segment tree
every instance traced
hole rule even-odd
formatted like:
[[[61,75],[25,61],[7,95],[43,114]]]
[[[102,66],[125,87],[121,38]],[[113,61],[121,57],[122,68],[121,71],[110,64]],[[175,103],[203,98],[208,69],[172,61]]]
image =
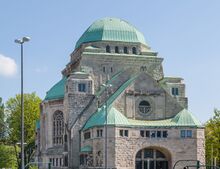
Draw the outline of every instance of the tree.
[[[0,160],[0,168],[18,168],[17,165],[16,161],[16,157],[15,155],[13,146],[6,145],[2,143],[0,145],[0,153],[1,151]]]
[[[2,103],[2,99],[0,96],[0,141],[5,135],[5,121],[4,116],[5,118],[4,111],[4,104]]]
[[[25,128],[24,135],[24,139],[26,144],[24,150],[26,154],[26,160],[24,161],[29,162],[31,156],[33,151],[32,151],[35,144],[35,124],[37,119],[39,119],[40,115],[40,107],[41,99],[34,93],[30,93],[32,94],[24,94],[24,130]],[[19,94],[12,98],[11,98],[6,102],[5,111],[7,114],[7,121],[10,132],[9,133],[9,142],[14,145],[15,153],[17,159],[18,167],[20,164],[18,150],[16,144],[20,142],[21,138],[21,129],[20,131],[21,125],[21,95]]]
[[[206,123],[205,130],[206,146],[205,144],[206,150],[206,163],[210,165],[213,165],[214,163],[214,161],[216,161],[216,165],[220,166],[220,111],[216,109],[214,111],[214,116]]]

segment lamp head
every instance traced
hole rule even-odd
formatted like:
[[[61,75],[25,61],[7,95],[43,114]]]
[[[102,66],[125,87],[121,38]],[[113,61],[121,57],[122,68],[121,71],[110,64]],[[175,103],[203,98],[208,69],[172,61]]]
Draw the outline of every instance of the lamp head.
[[[24,37],[21,39],[15,39],[15,43],[22,44],[25,42],[26,42],[30,41],[30,37]]]
[[[23,37],[22,40],[23,42],[27,42],[30,41],[30,37]]]
[[[13,42],[20,44],[22,44],[22,40],[20,39],[15,39],[15,41]]]

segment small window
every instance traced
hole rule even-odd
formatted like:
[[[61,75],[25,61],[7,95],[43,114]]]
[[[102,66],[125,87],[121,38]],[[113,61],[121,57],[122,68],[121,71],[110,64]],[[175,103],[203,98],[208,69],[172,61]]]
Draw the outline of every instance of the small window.
[[[103,66],[103,71],[105,74],[106,71],[105,66]]]
[[[143,130],[140,130],[140,133],[141,137],[152,138],[159,138],[157,139],[163,138],[167,138],[168,134],[167,131],[155,130],[157,131],[151,130],[145,130],[147,131]]]
[[[119,53],[119,49],[117,45],[115,48],[115,53]]]
[[[65,134],[64,137],[64,141],[66,144],[67,140],[67,134]]]
[[[128,137],[128,130],[124,130],[124,136],[127,137]]]
[[[123,136],[123,130],[120,130],[119,132],[120,136],[124,137]]]
[[[168,134],[168,132],[167,131],[163,131],[163,138],[167,138]]]
[[[55,159],[53,157],[53,164],[51,165],[55,166]]]
[[[113,73],[113,67],[111,67],[111,73]]]
[[[156,131],[151,131],[151,138],[155,138],[156,136]]]
[[[58,166],[58,158],[56,158],[56,166]]]
[[[172,89],[172,95],[174,96],[178,96],[179,94],[178,88],[174,87]]]
[[[68,166],[68,155],[65,155],[64,158],[64,166]]]
[[[62,166],[62,158],[60,158],[60,166]]]
[[[128,54],[128,48],[126,47],[124,47],[124,53],[127,54]]]
[[[149,139],[150,135],[150,131],[146,131],[146,137],[148,137]]]
[[[52,160],[52,158],[50,158],[49,161],[50,165],[53,165]]]
[[[140,133],[141,137],[145,137],[144,134],[145,136],[145,131],[143,130],[141,130]]]
[[[192,130],[187,130],[187,138],[192,138]]]
[[[122,137],[128,137],[128,132],[130,131],[126,130],[119,130],[119,135]]]
[[[185,138],[186,137],[185,132],[185,130],[181,130],[180,133],[181,138]]]
[[[110,46],[108,44],[106,47],[106,51],[107,53],[111,53],[110,48]]]
[[[180,133],[180,137],[183,138],[192,138],[192,130],[181,130]]]
[[[101,129],[97,129],[97,137],[102,137],[103,135],[103,130]]]
[[[78,85],[78,91],[81,92],[86,92],[86,84],[85,83],[81,83],[79,84]]]
[[[90,132],[86,132],[85,131],[84,136],[85,141],[86,139],[90,139],[91,137],[91,133]]]
[[[161,138],[161,131],[157,131],[157,138]]]
[[[132,53],[134,54],[138,54],[137,53],[136,47],[133,47],[132,49]]]
[[[147,69],[147,67],[145,66],[141,66],[140,69],[140,71],[146,71]]]

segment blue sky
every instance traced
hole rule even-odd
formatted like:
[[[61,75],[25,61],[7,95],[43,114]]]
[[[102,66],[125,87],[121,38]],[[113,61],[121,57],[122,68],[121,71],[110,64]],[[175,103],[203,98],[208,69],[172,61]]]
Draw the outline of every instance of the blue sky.
[[[0,97],[3,97],[4,103],[9,98],[20,92],[20,49],[18,45],[14,43],[14,39],[24,36],[31,36],[31,41],[25,44],[24,63],[24,87],[26,93],[35,91],[43,100],[45,94],[61,77],[61,71],[69,61],[69,55],[74,49],[75,44],[81,35],[90,24],[96,20],[107,16],[118,17],[126,20],[137,27],[145,36],[147,43],[151,46],[153,50],[158,52],[160,57],[164,58],[163,67],[166,76],[179,76],[184,78],[186,85],[186,93],[189,98],[189,110],[192,112],[203,122],[207,121],[213,114],[213,108],[220,108],[219,104],[220,96],[219,92],[220,80],[219,76],[220,72],[219,64],[220,60],[220,0],[214,0],[210,1],[204,0],[187,0],[183,1],[171,0],[137,0],[133,1],[125,0],[113,0],[109,1],[99,0],[88,1],[84,0],[73,1],[35,0],[21,0],[17,1],[7,0],[0,0]]]

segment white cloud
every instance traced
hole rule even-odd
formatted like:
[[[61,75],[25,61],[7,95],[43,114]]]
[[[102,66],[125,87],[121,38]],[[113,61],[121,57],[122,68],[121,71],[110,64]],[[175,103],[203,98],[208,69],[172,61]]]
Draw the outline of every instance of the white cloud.
[[[4,56],[5,55],[0,54],[0,75],[7,77],[9,77],[14,76],[17,72],[17,66],[15,60],[12,59],[12,58]]]

